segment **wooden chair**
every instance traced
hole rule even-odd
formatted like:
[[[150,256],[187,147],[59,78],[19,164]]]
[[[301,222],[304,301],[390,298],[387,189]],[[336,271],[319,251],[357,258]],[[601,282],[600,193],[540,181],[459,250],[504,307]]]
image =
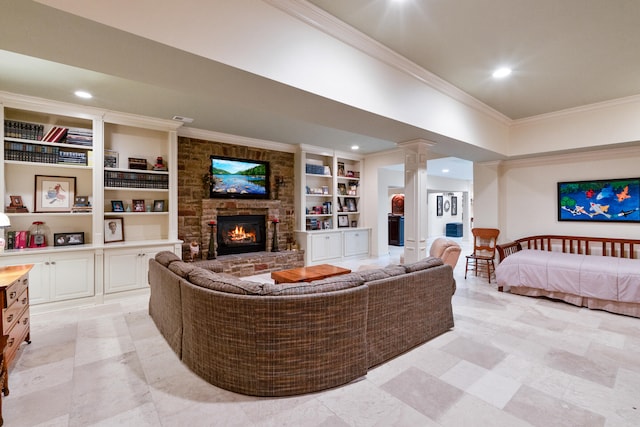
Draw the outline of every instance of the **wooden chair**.
[[[499,229],[487,228],[473,228],[472,233],[474,237],[474,250],[472,254],[466,256],[465,278],[466,280],[468,271],[474,271],[477,277],[479,273],[483,275],[487,275],[489,283],[491,283],[491,278],[495,273],[495,266],[494,261],[496,252],[497,240],[499,233]]]

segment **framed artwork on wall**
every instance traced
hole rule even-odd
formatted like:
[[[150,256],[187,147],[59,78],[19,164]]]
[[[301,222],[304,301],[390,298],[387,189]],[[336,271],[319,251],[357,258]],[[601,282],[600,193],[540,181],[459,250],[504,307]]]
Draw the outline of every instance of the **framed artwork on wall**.
[[[437,197],[436,195],[436,215],[439,216],[443,216],[443,197],[442,195],[438,195]]]
[[[452,196],[451,199],[451,215],[453,216],[457,216],[457,198],[456,196]]]
[[[557,182],[557,217],[559,221],[606,222],[640,222],[640,178],[625,178],[621,179],[612,179],[583,181]]]

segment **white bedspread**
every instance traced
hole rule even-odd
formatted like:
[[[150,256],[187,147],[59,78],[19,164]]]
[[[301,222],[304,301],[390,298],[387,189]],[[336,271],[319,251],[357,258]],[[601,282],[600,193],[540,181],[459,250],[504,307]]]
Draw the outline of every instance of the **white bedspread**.
[[[496,269],[496,277],[498,286],[508,286],[512,287],[523,286],[542,289],[552,292],[562,292],[579,296],[604,300],[636,303],[640,302],[640,260],[593,255],[583,255],[535,250],[522,250],[510,255],[500,262]]]

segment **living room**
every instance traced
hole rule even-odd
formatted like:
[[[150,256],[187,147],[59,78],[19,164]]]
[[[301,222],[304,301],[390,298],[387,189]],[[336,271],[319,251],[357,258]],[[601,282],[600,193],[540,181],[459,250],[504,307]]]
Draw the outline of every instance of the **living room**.
[[[171,134],[177,150],[143,149],[153,159],[162,152],[175,179],[167,193],[169,212],[125,213],[126,238],[141,246],[155,228],[168,248],[184,254],[181,240],[198,240],[206,248],[207,221],[194,213],[192,200],[207,200],[202,178],[211,154],[254,159],[270,152],[275,177],[284,177],[276,198],[284,202],[281,240],[284,247],[297,228],[296,179],[294,158],[300,143],[363,159],[359,226],[371,230],[370,256],[339,261],[348,268],[399,262],[402,250],[388,245],[389,188],[411,189],[414,182],[406,173],[387,169],[406,165],[408,151],[397,143],[413,141],[429,142],[425,187],[429,191],[428,160],[452,156],[474,162],[473,184],[462,210],[466,215],[462,254],[469,253],[470,215],[476,226],[500,228],[502,242],[534,234],[567,234],[640,239],[640,229],[623,222],[558,222],[557,182],[637,177],[640,133],[636,123],[640,102],[637,94],[586,103],[544,114],[512,120],[398,58],[370,40],[346,31],[362,43],[350,44],[306,23],[331,22],[333,18],[301,2],[229,2],[214,13],[201,13],[202,22],[166,5],[169,18],[157,23],[154,16],[121,13],[131,5],[115,2],[108,11],[70,1],[7,1],[11,20],[0,28],[1,87],[3,99],[27,98],[30,102],[2,106],[10,110],[35,104],[50,115],[105,111],[106,133],[138,135],[134,128],[149,128],[142,139],[158,132],[163,145]],[[141,286],[114,288],[102,304],[33,315],[31,344],[27,345],[11,371],[11,394],[3,400],[7,425],[61,424],[192,425],[364,425],[386,424],[407,425],[638,425],[636,390],[640,385],[640,366],[631,356],[640,348],[637,319],[542,300],[499,293],[481,278],[465,278],[463,261],[453,270],[458,288],[453,300],[456,323],[455,329],[369,372],[364,379],[327,392],[282,399],[253,398],[224,391],[204,382],[181,364],[147,316],[148,297]],[[108,274],[118,274],[117,260],[102,261],[102,218],[78,214],[78,229],[90,230],[97,248],[91,259],[101,270],[82,270],[92,285],[105,278],[104,265],[113,266]],[[103,92],[92,101],[81,101],[68,94],[69,82],[105,83],[114,77],[121,82],[110,101]],[[199,27],[215,31],[196,53],[178,52],[181,61],[172,61],[167,54]],[[102,171],[84,172],[92,177],[77,180],[84,194],[101,193]],[[176,115],[190,117],[207,110],[192,123],[159,129],[159,123]],[[407,232],[424,235],[426,249],[436,236],[413,223]],[[202,166],[192,169],[181,156],[196,152]],[[144,113],[143,98],[157,104],[153,114]],[[108,190],[114,193],[100,209],[109,209],[121,190]],[[57,214],[49,214],[52,226],[69,219]],[[33,194],[33,180],[24,180],[24,194]],[[349,140],[359,141],[359,154],[353,154]],[[146,120],[131,122],[127,115],[144,115]],[[71,298],[89,298],[84,287]],[[429,210],[425,203],[424,211],[406,213],[415,219]],[[343,23],[334,23],[336,34],[346,30]],[[113,25],[122,14],[131,22]],[[293,43],[294,56],[280,43]],[[244,19],[228,19],[240,10]],[[19,71],[8,75],[9,63]],[[76,15],[62,11],[76,6]],[[538,90],[544,98],[554,91]],[[123,162],[127,147],[119,147]],[[4,192],[6,206],[12,193]],[[54,28],[41,22],[59,22]],[[216,63],[203,59],[213,54]],[[129,259],[146,252],[136,250]]]

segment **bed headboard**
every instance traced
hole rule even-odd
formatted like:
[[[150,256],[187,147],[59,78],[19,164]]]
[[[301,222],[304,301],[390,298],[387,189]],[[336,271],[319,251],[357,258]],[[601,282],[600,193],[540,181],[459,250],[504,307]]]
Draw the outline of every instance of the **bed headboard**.
[[[633,259],[640,258],[640,240],[628,239],[575,236],[549,235],[540,235],[521,238],[509,243],[497,245],[497,249],[501,260],[513,253],[523,249],[531,249],[590,255],[599,255]]]

